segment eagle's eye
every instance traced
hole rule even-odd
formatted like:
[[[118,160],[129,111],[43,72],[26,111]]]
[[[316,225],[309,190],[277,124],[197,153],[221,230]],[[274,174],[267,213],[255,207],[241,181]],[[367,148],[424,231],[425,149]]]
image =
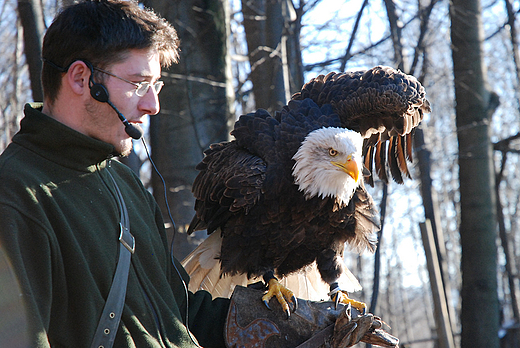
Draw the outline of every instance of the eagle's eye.
[[[329,148],[329,155],[332,157],[334,157],[338,155],[338,151],[333,148]]]

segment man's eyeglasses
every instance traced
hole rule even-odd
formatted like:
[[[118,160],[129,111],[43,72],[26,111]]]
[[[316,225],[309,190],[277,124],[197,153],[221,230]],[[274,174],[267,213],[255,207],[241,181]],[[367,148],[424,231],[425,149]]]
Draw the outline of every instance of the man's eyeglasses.
[[[147,93],[150,87],[154,87],[153,88],[156,94],[160,94],[159,93],[164,85],[164,81],[156,81],[156,82],[152,84],[149,82],[144,82],[136,83],[120,77],[112,73],[96,67],[94,67],[94,69],[100,72],[104,73],[108,75],[116,78],[133,85],[136,89],[135,92],[137,96],[142,97]]]

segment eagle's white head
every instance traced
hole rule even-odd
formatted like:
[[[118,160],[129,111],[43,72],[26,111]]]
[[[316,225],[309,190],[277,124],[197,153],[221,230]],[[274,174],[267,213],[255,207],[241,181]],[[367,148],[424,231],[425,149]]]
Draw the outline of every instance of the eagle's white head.
[[[362,148],[363,140],[360,134],[354,131],[343,128],[328,127],[319,129],[309,133],[294,156],[295,163],[292,173],[296,183],[307,199],[311,198],[317,195],[321,197],[333,197],[340,206],[344,206],[348,204],[363,177],[362,172]]]

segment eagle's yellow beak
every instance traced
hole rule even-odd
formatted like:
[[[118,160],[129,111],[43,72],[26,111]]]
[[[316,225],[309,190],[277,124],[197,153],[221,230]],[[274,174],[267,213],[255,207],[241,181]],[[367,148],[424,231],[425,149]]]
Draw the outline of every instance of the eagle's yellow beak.
[[[355,181],[357,183],[359,178],[360,172],[358,164],[354,158],[350,154],[347,158],[347,160],[343,163],[336,161],[331,161],[332,164],[338,167],[351,176]]]

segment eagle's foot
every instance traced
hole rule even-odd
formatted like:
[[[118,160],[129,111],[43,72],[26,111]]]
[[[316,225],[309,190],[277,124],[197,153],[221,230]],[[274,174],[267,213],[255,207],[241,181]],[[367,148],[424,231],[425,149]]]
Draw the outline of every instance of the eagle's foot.
[[[339,303],[350,305],[358,310],[362,314],[366,314],[367,307],[364,302],[357,301],[348,297],[348,293],[345,291],[340,289],[337,283],[330,284],[331,290],[329,294],[331,300],[335,302],[336,310]]]
[[[262,300],[268,309],[272,309],[269,306],[269,300],[275,296],[289,319],[290,315],[290,308],[288,302],[293,304],[293,311],[297,311],[297,300],[293,292],[289,288],[284,287],[274,276],[268,280],[268,291],[262,298]]]

